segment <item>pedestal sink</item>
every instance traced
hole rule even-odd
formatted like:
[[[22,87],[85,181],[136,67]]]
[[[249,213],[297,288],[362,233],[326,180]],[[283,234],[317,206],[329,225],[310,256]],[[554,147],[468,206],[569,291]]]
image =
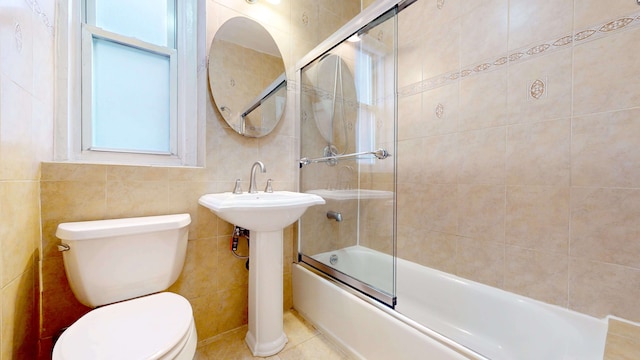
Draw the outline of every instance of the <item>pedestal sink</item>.
[[[324,198],[313,194],[282,191],[277,191],[270,193],[263,192],[236,194],[230,192],[202,195],[198,203],[208,208],[225,221],[249,230],[251,239],[250,249],[248,331],[245,340],[254,356],[271,356],[282,350],[288,340],[283,330],[283,229],[297,220],[310,206],[325,204]]]

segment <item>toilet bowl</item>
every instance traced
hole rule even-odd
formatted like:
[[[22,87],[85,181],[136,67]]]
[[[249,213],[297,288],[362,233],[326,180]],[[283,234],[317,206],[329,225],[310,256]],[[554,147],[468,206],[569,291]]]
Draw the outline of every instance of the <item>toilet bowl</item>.
[[[118,360],[193,359],[196,351],[197,335],[191,306],[188,300],[177,294],[164,291],[176,281],[184,265],[190,220],[189,214],[180,214],[135,218],[91,221],[59,224],[56,235],[62,242],[59,247],[63,254],[65,269],[72,291],[80,302],[95,309],[84,315],[64,331],[55,344],[52,356],[53,360]]]
[[[197,342],[197,337],[191,307],[187,300],[176,294],[165,292],[101,307],[89,312],[64,331],[56,343],[53,354],[53,360],[100,359],[116,359],[121,360],[132,359],[163,359],[190,360],[194,358]]]

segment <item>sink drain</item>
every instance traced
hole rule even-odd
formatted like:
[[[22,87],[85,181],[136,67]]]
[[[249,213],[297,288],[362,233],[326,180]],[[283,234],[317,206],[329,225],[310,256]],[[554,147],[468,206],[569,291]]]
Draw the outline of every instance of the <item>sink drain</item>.
[[[333,254],[330,257],[330,263],[331,265],[335,265],[338,261],[339,259],[337,255]]]

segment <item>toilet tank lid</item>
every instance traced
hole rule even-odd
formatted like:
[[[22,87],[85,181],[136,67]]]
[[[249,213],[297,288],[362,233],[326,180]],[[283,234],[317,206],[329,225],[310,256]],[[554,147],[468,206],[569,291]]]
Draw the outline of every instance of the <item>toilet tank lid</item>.
[[[191,221],[189,214],[174,214],[168,215],[142,217],[115,219],[88,221],[63,223],[59,224],[55,235],[62,240],[70,241],[88,240],[107,237],[138,234],[158,231],[178,229],[189,225]]]

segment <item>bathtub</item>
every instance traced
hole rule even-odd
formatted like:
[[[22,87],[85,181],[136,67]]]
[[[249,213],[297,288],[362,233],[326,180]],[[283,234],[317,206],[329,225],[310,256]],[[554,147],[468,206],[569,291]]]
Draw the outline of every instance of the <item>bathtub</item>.
[[[352,357],[364,359],[425,359],[442,360],[469,359],[516,360],[599,360],[603,358],[607,327],[607,319],[598,319],[474,282],[397,258],[397,282],[396,286],[397,304],[394,310],[326,277],[304,264],[295,264],[292,271],[294,308],[330,338],[339,343]],[[370,283],[388,287],[389,277],[369,269],[388,268],[393,260],[391,256],[362,247],[355,246],[314,256],[316,260],[329,264],[330,255],[336,255],[339,261],[333,266],[344,272],[356,273]]]

